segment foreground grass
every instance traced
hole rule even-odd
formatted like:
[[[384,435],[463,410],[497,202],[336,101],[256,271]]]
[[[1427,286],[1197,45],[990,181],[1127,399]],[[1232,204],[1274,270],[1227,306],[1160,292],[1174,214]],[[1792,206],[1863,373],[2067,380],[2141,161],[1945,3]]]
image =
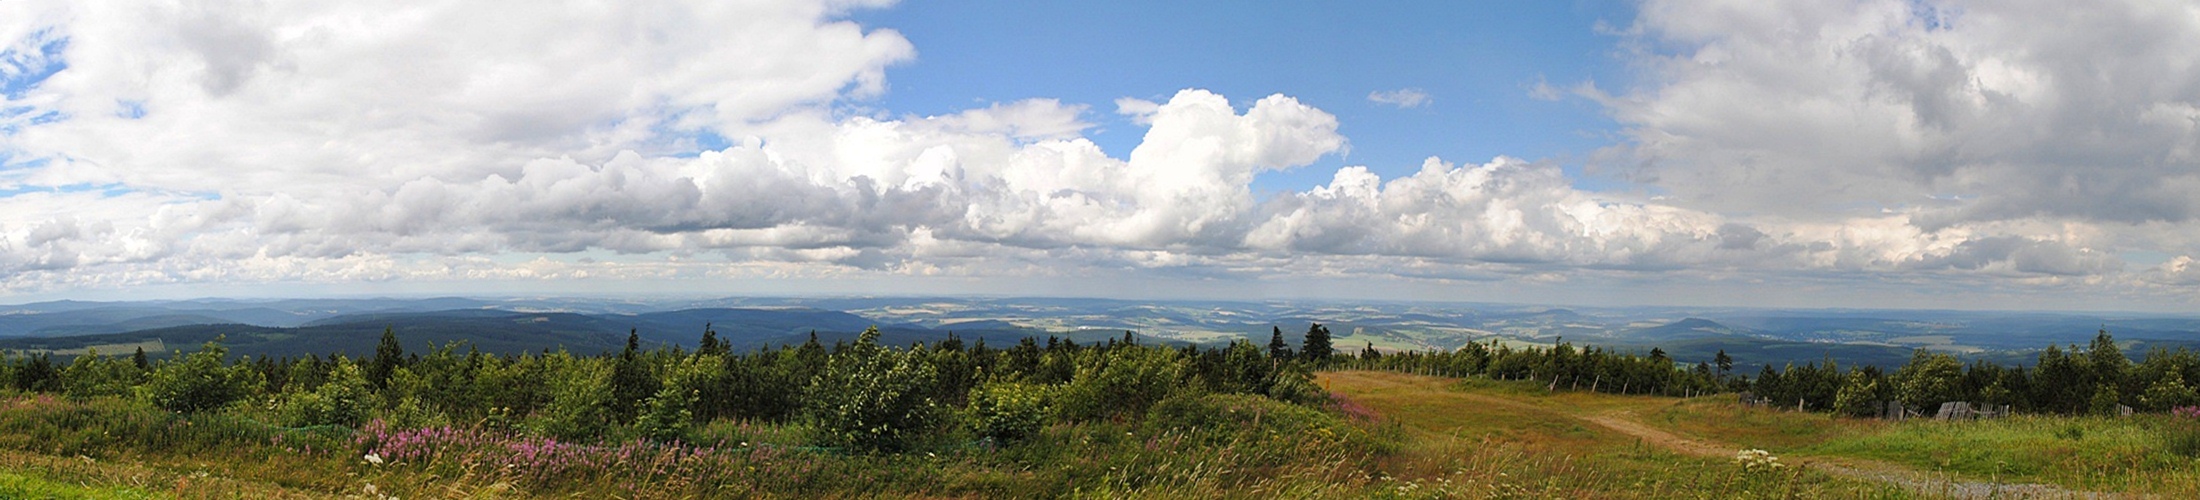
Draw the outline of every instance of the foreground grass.
[[[1748,472],[1726,458],[1679,455],[1578,417],[1597,413],[1647,408],[1674,401],[1664,398],[1567,393],[1544,395],[1533,384],[1467,381],[1379,372],[1330,372],[1320,375],[1322,385],[1374,410],[1409,434],[1404,447],[1385,464],[1397,494],[1429,493],[1435,497],[1510,498],[1909,498],[1909,493],[1889,485],[1832,476],[1798,468]]]
[[[2200,498],[2200,449],[2179,449],[2179,442],[2200,443],[2200,423],[2164,415],[2141,415],[2128,418],[2047,416],[2027,415],[1995,420],[1967,421],[1910,420],[1901,422],[1838,418],[1827,415],[1741,406],[1724,397],[1706,397],[1668,404],[1645,413],[1646,420],[1688,436],[1746,447],[1780,450],[1792,456],[1874,461],[1975,481],[2048,484],[2075,490],[2151,494],[2177,498]]]
[[[1880,460],[1964,475],[2060,485],[2083,490],[2156,493],[2185,498],[2200,498],[2200,460],[2174,451],[2169,445],[2176,434],[2196,432],[2191,422],[2178,422],[2167,416],[2151,415],[2131,418],[2021,416],[2001,420],[1968,422],[1918,421],[1879,427],[1869,432],[1830,439],[1807,449],[1809,453]]]
[[[156,498],[151,493],[141,489],[124,487],[95,487],[59,482],[42,477],[12,472],[0,472],[0,498],[59,498],[104,499],[137,499]]]

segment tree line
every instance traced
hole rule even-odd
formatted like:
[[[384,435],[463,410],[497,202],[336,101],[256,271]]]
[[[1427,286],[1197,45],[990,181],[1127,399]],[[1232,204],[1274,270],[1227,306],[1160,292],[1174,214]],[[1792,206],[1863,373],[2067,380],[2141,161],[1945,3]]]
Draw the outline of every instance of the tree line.
[[[1709,393],[1722,390],[1721,379],[1731,360],[1723,362],[1717,372],[1709,362],[1689,366],[1676,362],[1661,349],[1653,348],[1646,356],[1591,346],[1578,347],[1561,339],[1550,346],[1526,346],[1517,348],[1500,340],[1473,342],[1451,351],[1433,350],[1382,353],[1371,344],[1361,350],[1359,356],[1336,363],[1341,368],[1398,371],[1450,377],[1481,376],[1501,380],[1530,380],[1542,383],[1550,390],[1583,390],[1606,393],[1681,396]]]
[[[1552,390],[1585,390],[1608,393],[1684,396],[1726,391],[1744,392],[1776,405],[1860,417],[1877,415],[1892,401],[1912,411],[1930,413],[1946,402],[1968,402],[2010,407],[2013,411],[2070,415],[2119,413],[2124,409],[2157,412],[2200,404],[2200,393],[2188,381],[2200,379],[2200,355],[2186,348],[2152,350],[2139,362],[2130,361],[2105,328],[2087,346],[2045,347],[2031,366],[2003,366],[1983,359],[1966,363],[1955,355],[1918,349],[1904,365],[1890,372],[1876,366],[1843,366],[1831,357],[1819,363],[1764,365],[1754,377],[1732,373],[1732,359],[1721,349],[1710,362],[1679,363],[1655,347],[1646,355],[1575,346],[1562,340],[1551,346],[1514,347],[1499,340],[1472,343],[1455,350],[1408,351],[1385,354],[1369,345],[1355,357],[1332,364],[1338,368],[1400,371],[1452,377],[1481,376],[1502,380],[1533,380]]]
[[[1746,388],[1779,405],[1795,404],[1812,411],[1827,411],[1854,416],[1874,416],[1885,402],[1898,402],[1909,409],[1929,413],[1943,403],[1956,401],[2006,405],[2017,411],[2062,414],[2118,414],[2121,406],[2140,411],[2162,411],[2200,404],[2200,398],[2188,381],[2200,376],[2200,356],[2184,348],[2151,350],[2141,362],[2134,363],[2122,351],[2105,328],[2086,346],[2046,347],[2031,366],[2002,366],[1982,359],[1967,364],[1953,355],[1918,349],[1906,364],[1890,373],[1873,366],[1844,368],[1833,360],[1777,368],[1766,364]]]
[[[1010,441],[1027,438],[1053,423],[1136,419],[1166,400],[1212,394],[1252,395],[1319,407],[1330,400],[1312,381],[1312,369],[1333,362],[1328,331],[1317,323],[1298,350],[1258,347],[1246,339],[1211,347],[1148,345],[1128,331],[1122,338],[1087,345],[1055,337],[1027,337],[1012,345],[992,346],[952,336],[935,344],[882,345],[875,327],[852,342],[819,343],[814,333],[806,343],[736,352],[707,325],[696,350],[673,346],[644,349],[632,331],[622,351],[581,356],[563,351],[492,356],[456,342],[409,353],[387,329],[372,357],[232,358],[218,341],[162,359],[149,359],[142,350],[122,358],[90,353],[59,364],[49,354],[11,355],[0,366],[0,380],[15,390],[63,395],[72,399],[121,398],[180,413],[230,411],[272,415],[280,427],[357,426],[376,418],[399,427],[470,426],[575,440],[644,438],[665,441],[681,440],[701,425],[722,419],[790,424],[806,427],[816,444],[865,451],[897,451],[956,437]]]

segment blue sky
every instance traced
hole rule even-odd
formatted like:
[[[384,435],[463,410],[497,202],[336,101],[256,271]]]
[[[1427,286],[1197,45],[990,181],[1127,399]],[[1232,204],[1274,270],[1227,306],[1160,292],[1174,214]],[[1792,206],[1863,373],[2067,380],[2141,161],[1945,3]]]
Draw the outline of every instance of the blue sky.
[[[1430,155],[1478,162],[1502,155],[1558,161],[1577,174],[1583,155],[1612,143],[1614,125],[1595,105],[1576,99],[1555,101],[1530,98],[1531,88],[1540,82],[1561,86],[1583,81],[1623,81],[1627,71],[1614,35],[1599,33],[1598,26],[1628,26],[1632,8],[1624,2],[1378,2],[1363,4],[1299,1],[1160,2],[1152,1],[1096,2],[922,1],[854,15],[859,23],[897,30],[919,47],[915,61],[888,70],[892,90],[869,105],[894,113],[943,114],[985,103],[1047,97],[1093,106],[1090,117],[1104,129],[1090,137],[1113,155],[1127,156],[1145,130],[1112,112],[1116,98],[1164,99],[1181,88],[1199,87],[1230,96],[1241,105],[1270,94],[1286,94],[1336,115],[1351,143],[1350,153],[1322,159],[1307,168],[1264,174],[1255,183],[1256,192],[1303,190],[1329,181],[1329,173],[1346,164],[1363,165],[1387,176],[1413,172]],[[1369,101],[1369,93],[1414,89],[1428,94],[1428,102],[1412,109]],[[1597,186],[1600,179],[1575,178]]]
[[[1571,304],[2188,310],[2200,301],[2200,64],[2200,5],[2170,0],[2030,4],[1963,0],[1454,2],[936,2],[760,0],[741,2],[602,2],[515,9],[469,2],[384,5],[0,2],[0,303],[51,299],[390,294],[895,294],[1453,300]]]

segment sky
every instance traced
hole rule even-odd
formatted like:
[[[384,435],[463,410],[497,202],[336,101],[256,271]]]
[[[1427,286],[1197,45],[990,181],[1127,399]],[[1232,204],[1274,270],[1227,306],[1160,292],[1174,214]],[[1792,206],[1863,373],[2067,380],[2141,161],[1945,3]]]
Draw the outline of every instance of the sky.
[[[756,0],[737,2],[68,2],[0,2],[0,301],[376,295],[1024,295],[1172,299],[1356,299],[1636,305],[2190,311],[2200,297],[2200,5],[2175,1],[2053,1],[1095,2]]]

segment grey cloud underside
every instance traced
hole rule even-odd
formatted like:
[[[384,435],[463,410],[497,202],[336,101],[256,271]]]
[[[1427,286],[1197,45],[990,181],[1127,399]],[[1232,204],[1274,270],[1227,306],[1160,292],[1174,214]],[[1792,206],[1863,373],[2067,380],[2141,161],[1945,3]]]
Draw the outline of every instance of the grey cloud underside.
[[[1887,1],[1818,3],[1647,1],[1635,29],[1649,83],[1619,96],[1598,96],[1625,126],[1640,177],[1672,190],[1690,207],[1820,217],[1856,206],[1920,207],[1929,196],[1961,195],[1970,202],[1924,209],[1919,223],[1933,229],[1961,223],[2047,217],[2113,223],[2191,220],[2200,208],[2200,84],[2200,7],[2188,2],[2141,0],[2098,2]]]

